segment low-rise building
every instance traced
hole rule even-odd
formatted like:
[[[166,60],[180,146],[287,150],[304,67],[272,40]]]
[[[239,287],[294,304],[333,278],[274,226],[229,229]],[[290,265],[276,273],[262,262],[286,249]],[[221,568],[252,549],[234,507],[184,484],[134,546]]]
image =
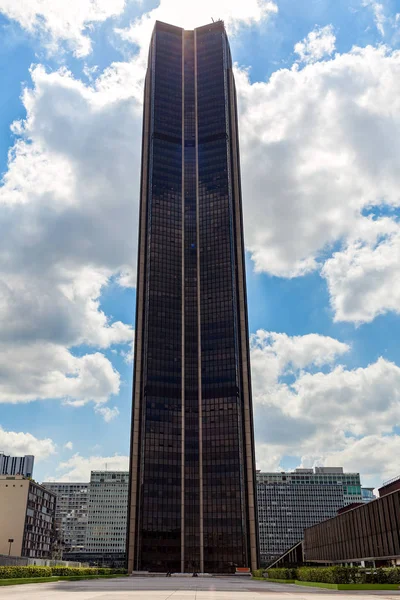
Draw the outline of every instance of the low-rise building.
[[[304,553],[304,560],[308,562],[342,564],[360,564],[364,566],[377,566],[400,565],[400,539],[399,534],[400,512],[400,477],[396,488],[394,480],[384,485],[379,491],[381,497],[350,510],[305,530],[303,549]]]
[[[261,565],[267,564],[283,554],[303,538],[305,528],[335,516],[340,508],[350,504],[362,502],[360,479],[359,473],[344,473],[342,467],[317,467],[314,469],[297,469],[293,472],[269,473],[257,472],[257,492]]]
[[[0,554],[36,558],[50,558],[53,532],[56,499],[55,495],[30,479],[20,475],[0,475]]]
[[[13,456],[7,455],[0,451],[0,475],[22,475],[28,477],[33,477],[34,455],[27,455],[20,457]]]
[[[65,553],[72,552],[84,552],[86,548],[86,542],[88,518],[88,507],[90,483],[60,482],[45,482],[41,485],[56,495],[55,527],[57,531]]]
[[[384,482],[380,488],[378,489],[379,497],[382,497],[394,491],[400,490],[400,475],[389,480]]]

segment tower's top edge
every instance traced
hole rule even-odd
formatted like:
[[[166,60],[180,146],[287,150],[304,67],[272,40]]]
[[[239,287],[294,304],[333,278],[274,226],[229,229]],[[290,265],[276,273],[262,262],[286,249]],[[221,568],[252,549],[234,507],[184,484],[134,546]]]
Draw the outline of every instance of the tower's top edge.
[[[197,27],[193,30],[185,30],[183,28],[157,20],[155,23],[154,29],[155,31],[160,30],[169,31],[172,33],[177,33],[183,31],[181,30],[188,31],[221,31],[225,32],[224,21],[220,20],[215,21],[205,25]]]

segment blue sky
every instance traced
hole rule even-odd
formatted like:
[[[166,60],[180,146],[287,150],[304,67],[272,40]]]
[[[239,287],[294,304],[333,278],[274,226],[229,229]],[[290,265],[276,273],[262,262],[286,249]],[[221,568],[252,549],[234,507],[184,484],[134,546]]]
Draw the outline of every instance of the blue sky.
[[[207,23],[211,17],[224,19],[230,35],[238,92],[247,261],[247,274],[258,468],[269,471],[324,464],[361,472],[364,485],[376,485],[397,474],[400,445],[400,229],[398,220],[400,200],[400,8],[394,0],[248,0],[205,0],[199,6],[175,0],[95,2],[91,0],[64,3],[30,0],[24,8],[6,0],[0,0],[0,170],[3,176],[0,188],[0,320],[0,450],[36,454],[36,479],[86,480],[92,467],[127,468],[132,373],[142,89],[149,37],[155,18],[189,28]]]

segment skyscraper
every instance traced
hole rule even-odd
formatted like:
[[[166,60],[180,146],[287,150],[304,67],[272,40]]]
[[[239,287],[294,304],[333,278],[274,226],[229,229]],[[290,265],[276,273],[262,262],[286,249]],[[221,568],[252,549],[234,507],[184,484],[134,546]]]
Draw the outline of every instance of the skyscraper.
[[[128,570],[231,572],[237,567],[257,567],[258,562],[254,448],[249,353],[236,97],[230,50],[223,22],[220,21],[189,31],[157,21],[152,37],[145,85],[137,293],[128,540]]]

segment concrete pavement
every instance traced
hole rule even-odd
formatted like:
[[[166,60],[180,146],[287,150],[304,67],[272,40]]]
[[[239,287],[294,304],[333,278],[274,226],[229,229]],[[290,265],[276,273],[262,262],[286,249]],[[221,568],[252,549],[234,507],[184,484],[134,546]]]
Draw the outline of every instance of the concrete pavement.
[[[373,600],[373,596],[380,596],[380,600],[400,600],[400,592],[382,591],[358,592],[341,592],[316,588],[307,588],[293,585],[277,584],[241,578],[227,577],[216,578],[156,577],[135,577],[131,578],[94,580],[74,582],[61,582],[0,587],[0,600],[140,600],[333,600],[333,596],[340,596],[340,600],[351,598],[358,600]]]

